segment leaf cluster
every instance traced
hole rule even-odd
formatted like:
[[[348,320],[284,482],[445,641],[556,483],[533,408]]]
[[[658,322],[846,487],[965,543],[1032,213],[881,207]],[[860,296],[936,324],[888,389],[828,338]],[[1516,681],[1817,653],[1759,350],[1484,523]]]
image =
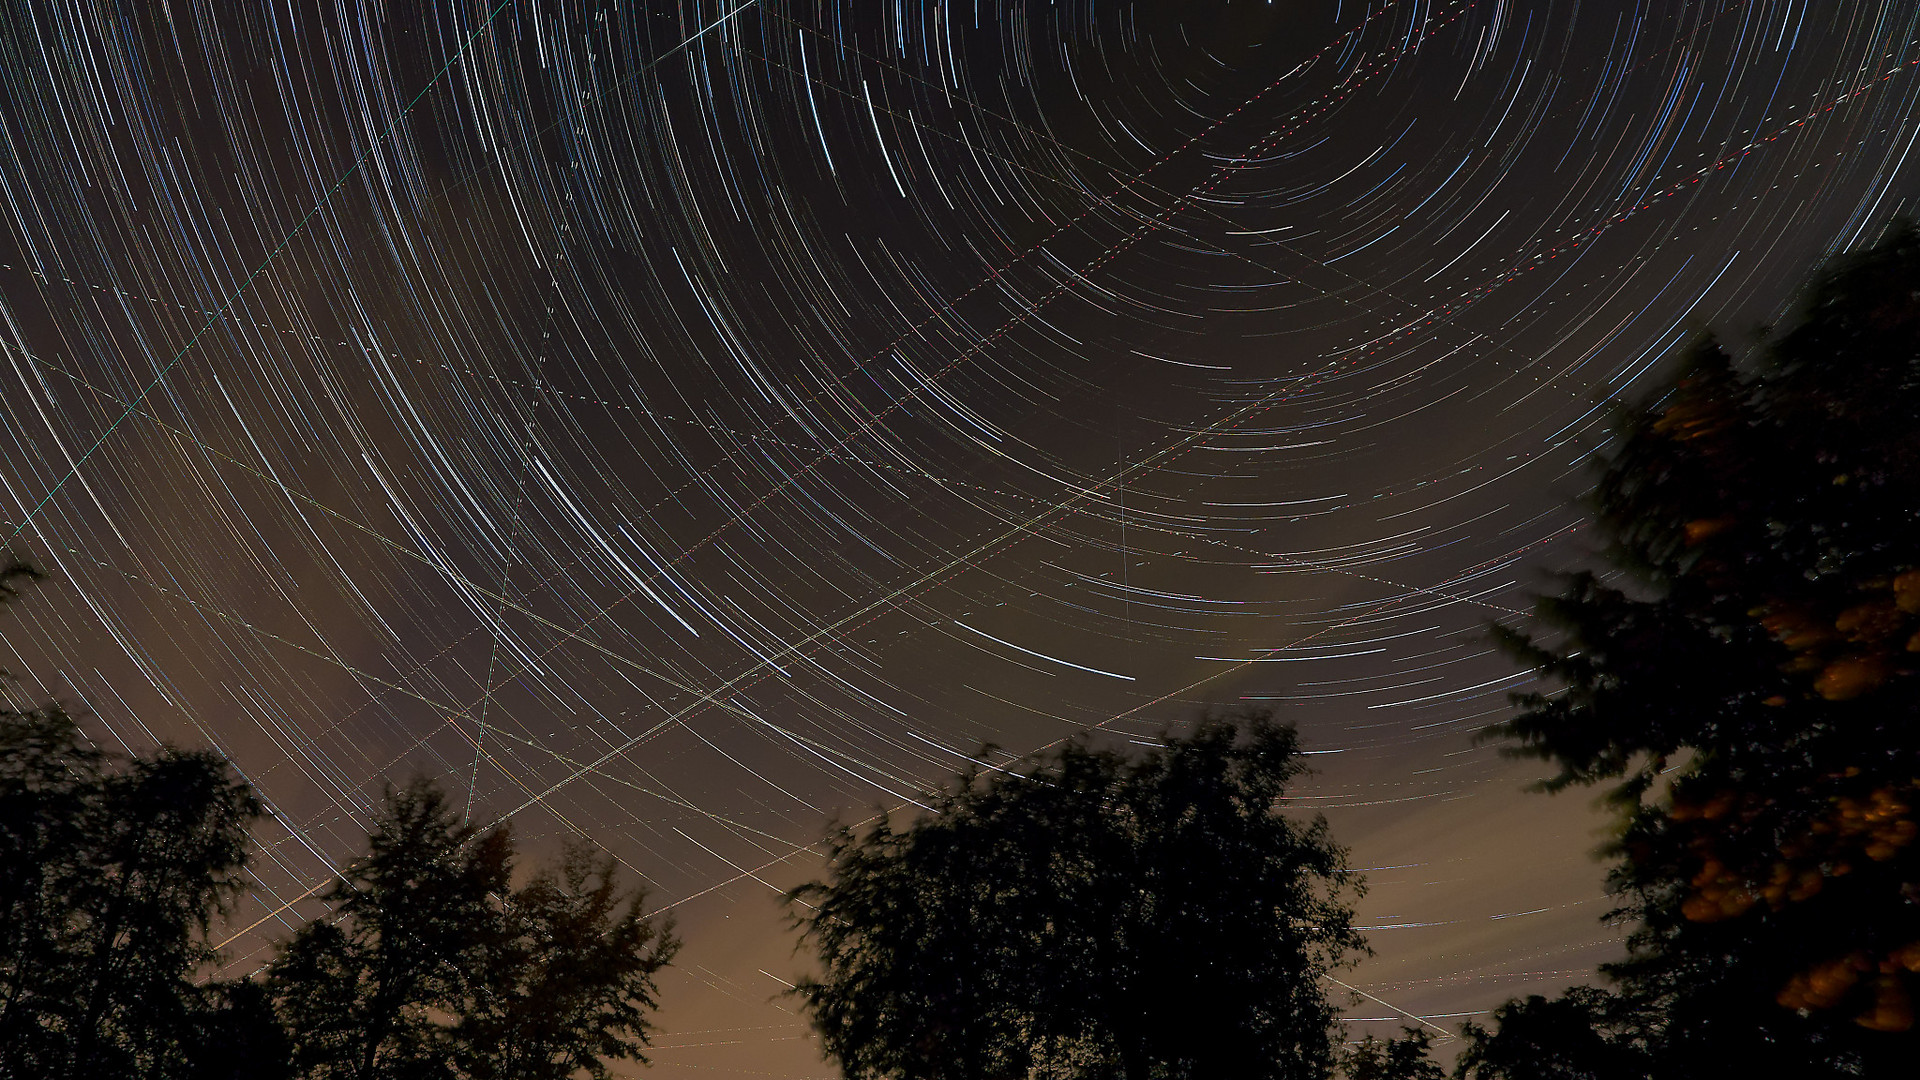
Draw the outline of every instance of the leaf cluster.
[[[1920,563],[1920,235],[1902,225],[1876,248],[1830,265],[1809,292],[1802,321],[1767,344],[1747,371],[1706,340],[1664,394],[1628,417],[1595,489],[1610,574],[1577,573],[1539,607],[1546,634],[1495,631],[1502,644],[1541,673],[1549,690],[1517,697],[1518,713],[1490,733],[1556,768],[1543,787],[1601,786],[1620,818],[1610,881],[1633,928],[1628,960],[1610,970],[1626,993],[1655,1016],[1656,1070],[1694,1076],[1710,1062],[1816,1075],[1869,1074],[1911,1054],[1920,953]],[[1528,1023],[1551,1014],[1537,1009],[1513,1014]]]
[[[191,1049],[200,1031],[228,1010],[226,986],[197,984],[194,977],[213,957],[205,933],[239,894],[251,823],[260,813],[258,803],[217,754],[164,748],[153,755],[117,761],[93,746],[65,711],[55,705],[26,711],[0,710],[0,1075],[97,1078],[186,1076],[200,1069]]]
[[[581,847],[569,847],[560,866],[543,870],[518,890],[512,889],[514,845],[504,826],[483,830],[460,822],[437,786],[421,781],[388,794],[371,835],[368,855],[351,866],[325,897],[335,915],[303,926],[270,969],[265,984],[288,1028],[296,1072],[313,1080],[558,1080],[581,1073],[605,1078],[610,1061],[645,1061],[649,1013],[657,1007],[655,976],[678,948],[669,928],[643,916],[644,892],[622,893],[613,863]]]
[[[1404,1027],[1400,1036],[1381,1041],[1370,1035],[1361,1041],[1346,1048],[1340,1056],[1340,1075],[1346,1080],[1446,1080],[1446,1071],[1430,1057],[1431,1035],[1422,1028]]]
[[[1319,976],[1365,949],[1351,922],[1350,900],[1360,891],[1322,819],[1299,821],[1281,810],[1290,784],[1302,770],[1294,732],[1263,714],[1206,717],[1194,731],[1134,758],[1072,742],[1020,772],[976,768],[931,802],[928,813],[900,828],[884,818],[863,830],[842,826],[828,836],[829,875],[790,894],[795,923],[819,959],[820,972],[797,987],[829,1054],[855,1078],[1105,1077],[1114,1080],[1321,1076],[1331,1067],[1333,1010]]]
[[[1455,1067],[1457,1080],[1642,1080],[1654,1071],[1645,1034],[1651,1018],[1637,1013],[1628,999],[1597,987],[1577,986],[1552,999],[1537,995],[1509,1001],[1492,1012],[1492,1029],[1470,1022],[1462,1028],[1466,1046]]]
[[[514,843],[506,828],[474,828],[457,819],[439,788],[424,781],[388,793],[375,817],[367,854],[347,866],[322,898],[330,910],[286,942],[263,979],[205,979],[216,956],[207,935],[241,895],[259,802],[218,753],[170,748],[128,758],[102,752],[60,706],[30,709],[0,708],[0,1077],[229,1080],[556,1080],[583,1075],[604,1079],[615,1062],[644,1062],[659,972],[679,947],[666,922],[644,916],[644,892],[622,890],[612,860],[577,846],[514,889]],[[0,605],[16,598],[14,583],[41,576],[19,566],[0,569]]]

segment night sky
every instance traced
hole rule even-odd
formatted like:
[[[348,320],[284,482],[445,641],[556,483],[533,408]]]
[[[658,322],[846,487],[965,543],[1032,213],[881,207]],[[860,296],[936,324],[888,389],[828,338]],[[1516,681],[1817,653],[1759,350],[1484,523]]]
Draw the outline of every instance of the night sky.
[[[474,820],[505,817],[535,856],[576,835],[605,847],[679,924],[687,946],[663,985],[656,1076],[829,1076],[782,986],[800,971],[777,893],[815,873],[824,822],[902,808],[989,743],[996,763],[1086,732],[1122,747],[1210,705],[1264,704],[1298,725],[1316,768],[1297,804],[1326,813],[1372,884],[1361,913],[1377,955],[1340,977],[1364,993],[1349,1015],[1454,1026],[1510,996],[1580,982],[1615,951],[1589,798],[1525,793],[1531,767],[1473,739],[1531,679],[1487,642],[1489,620],[1523,628],[1549,570],[1591,563],[1597,543],[1578,503],[1617,402],[1638,400],[1709,327],[1738,352],[1791,312],[1795,290],[1822,255],[1865,244],[1920,195],[1920,5],[1892,0],[1059,1],[773,0],[11,3],[0,27],[1,516],[13,546],[55,577],[8,613],[0,665],[24,676],[19,693],[81,705],[102,740],[218,746],[272,806],[226,971],[256,969],[361,842],[383,781],[437,776]]]

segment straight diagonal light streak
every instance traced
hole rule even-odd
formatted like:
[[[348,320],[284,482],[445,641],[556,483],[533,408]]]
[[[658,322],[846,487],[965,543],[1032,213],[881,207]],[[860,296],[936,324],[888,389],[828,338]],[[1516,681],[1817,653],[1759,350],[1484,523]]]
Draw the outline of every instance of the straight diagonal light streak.
[[[1323,974],[1322,978],[1351,992],[1385,1007],[1438,1033],[1443,1040],[1450,1041],[1458,1037],[1420,1016],[1355,987],[1329,974]]]
[[[827,625],[760,660],[708,692],[699,692],[696,699],[573,773],[553,782],[548,788],[502,815],[502,821],[540,802],[578,778],[598,770],[662,730],[679,723],[708,704],[728,709],[722,697],[763,676],[770,665],[789,655],[798,656],[815,643],[898,602],[960,568],[972,566],[1010,542],[1031,534],[1047,519],[1128,480],[1132,476],[1157,469],[1219,431],[1273,405],[1336,364],[1331,364],[1301,375],[1260,398],[1228,412],[1212,423],[1191,429],[1185,436],[1125,467],[1103,481],[1075,489],[1071,494],[1034,516],[956,556]],[[1238,664],[1199,681],[1196,686],[1239,670],[1248,664]],[[1330,625],[1286,647],[1295,647],[1344,623]],[[1122,715],[1129,715],[1172,696],[1166,694]]]
[[[192,336],[152,378],[25,516],[9,537],[9,543],[17,539],[34,520],[145,399],[151,395],[206,334],[225,319],[227,313],[252,284],[330,202],[334,196],[365,164],[481,35],[489,30],[495,19],[515,0],[501,0],[456,50],[301,219],[228,296]]]
[[[337,194],[363,167],[481,36],[489,31],[498,16],[513,4],[515,0],[500,0],[446,61],[280,241],[235,288],[183,346],[164,365],[22,519],[9,536],[9,543],[16,541],[89,460],[186,357],[209,331],[221,323],[236,302]],[[760,1],[745,0],[633,73],[635,77],[682,51],[699,39]]]
[[[1031,521],[1024,525],[1016,528],[995,541],[983,546],[975,551],[961,557],[960,559],[954,560],[930,574],[925,576],[920,580],[902,590],[896,590],[895,593],[872,604],[835,624],[835,626],[816,634],[797,644],[789,646],[776,655],[783,655],[788,652],[796,652],[808,645],[817,640],[826,633],[829,633],[853,619],[863,616],[890,604],[905,592],[931,581],[963,565],[969,565],[972,561],[974,557],[986,554],[989,549],[997,543],[1002,542],[1007,539],[1017,538],[1022,533],[1032,528],[1032,527],[1058,511],[1069,508],[1082,500],[1087,496],[1097,494],[1099,490],[1103,485],[1095,485],[1091,488],[1083,488],[1076,492],[1073,496],[1049,509],[1036,517]],[[716,698],[712,694],[701,695],[702,700],[690,706],[679,715],[671,719],[676,721],[690,711],[700,707],[705,704],[713,704],[723,708],[727,707],[727,703]],[[758,668],[752,668],[734,680],[729,681],[732,684],[737,684],[740,680],[758,673]],[[718,25],[733,13],[729,13],[729,16],[725,16],[703,29],[700,33],[704,34],[709,30]],[[589,767],[589,770],[596,768],[605,763],[606,760],[610,760],[613,755],[609,755],[607,758],[603,758],[601,762]],[[222,308],[220,313],[216,314],[216,320],[225,313],[226,307],[231,305],[232,301],[231,298],[227,305]],[[495,9],[494,14],[489,16],[489,23],[497,13],[505,7],[504,2],[500,7]],[[140,397],[136,399],[129,408],[129,412],[140,403]],[[1223,419],[1220,423],[1227,423],[1238,418],[1231,416]],[[1252,406],[1249,406],[1247,410],[1243,410],[1243,414],[1260,405],[1266,403],[1256,403]],[[735,11],[737,13],[751,4],[741,4]],[[121,418],[115,422],[116,426],[124,419],[127,414],[123,413]],[[1176,444],[1175,447],[1168,449],[1179,449],[1182,444]],[[557,786],[549,790],[548,795],[553,790],[557,790]],[[533,800],[538,802],[540,798],[544,798],[544,795]],[[573,778],[569,778],[569,781],[561,781],[562,784],[568,782]],[[145,396],[147,392],[143,391],[141,397]],[[1193,441],[1192,440],[1183,440],[1183,443]],[[578,641],[577,635],[568,635],[574,637]],[[22,522],[22,528],[24,528],[26,523]],[[531,804],[525,804],[520,808],[524,809],[526,805]],[[178,363],[178,356],[174,362]],[[644,734],[638,738],[645,738]],[[481,31],[475,31],[476,35]],[[1103,672],[1101,674],[1113,674]],[[727,688],[721,688],[723,692]],[[313,216],[310,212],[309,217]],[[165,372],[161,373],[164,377]],[[472,41],[470,37],[469,44]],[[463,45],[463,49],[467,46]],[[482,29],[486,28],[483,25]],[[364,155],[362,160],[365,160]],[[1312,376],[1302,377],[1307,378]],[[93,452],[90,449],[89,453]],[[318,208],[316,206],[316,213]],[[576,776],[581,775],[577,773]],[[1318,372],[1313,374],[1319,374]]]
[[[655,908],[646,914],[649,918],[711,894],[743,880],[751,880],[781,892],[763,877],[764,873],[802,854],[819,854],[817,842],[768,860],[752,868],[744,868],[722,858],[737,871],[735,876],[716,882],[701,890]],[[1257,661],[1245,659],[1231,667],[1199,679],[1082,729],[1082,733],[1100,729],[1250,666]],[[1341,627],[1365,620],[1405,599],[1408,594],[1386,600],[1337,623],[1330,624],[1301,637],[1282,648],[1296,648]],[[1414,1013],[1355,987],[1324,972],[1321,977],[1358,995],[1379,1004],[1438,1032],[1443,1040],[1453,1040],[1456,1036]],[[870,815],[849,827],[855,830],[914,804],[902,803],[882,813]],[[1033,749],[1014,761],[1030,758],[1068,740],[1061,738]],[[1008,772],[1007,766],[992,766],[996,771]]]

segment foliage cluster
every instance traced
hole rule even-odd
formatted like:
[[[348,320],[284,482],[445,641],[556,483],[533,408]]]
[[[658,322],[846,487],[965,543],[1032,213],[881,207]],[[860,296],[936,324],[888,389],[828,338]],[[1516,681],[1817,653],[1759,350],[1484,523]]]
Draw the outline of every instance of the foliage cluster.
[[[582,1073],[604,1079],[611,1061],[644,1062],[650,1012],[657,1008],[655,976],[678,949],[669,929],[642,916],[643,892],[621,893],[612,859],[569,845],[559,866],[544,868],[517,890],[512,888],[514,845],[505,827],[482,830],[460,823],[436,786],[417,783],[389,794],[364,857],[346,870],[325,897],[336,917],[306,923],[269,967],[264,984],[286,1026],[294,1072],[314,1080],[437,1078],[469,1080],[562,1080]]]
[[[658,972],[678,947],[667,927],[642,915],[643,894],[620,889],[611,861],[576,847],[514,889],[514,844],[506,828],[478,829],[460,823],[437,789],[424,782],[390,792],[375,817],[367,855],[345,868],[323,898],[329,913],[304,925],[258,978],[208,978],[216,956],[208,935],[243,893],[252,826],[264,811],[218,753],[169,749],[123,758],[100,751],[63,709],[50,706],[0,710],[0,1076],[97,1080],[276,1080],[554,1080],[583,1074],[605,1078],[610,1062],[643,1061]],[[18,567],[0,574],[0,603],[15,596],[14,582],[34,574]]]
[[[167,750],[113,770],[59,707],[0,713],[0,1073],[19,1076],[92,1077],[172,1075],[192,1064],[188,1051],[238,1003],[221,987],[196,985],[190,977],[212,957],[205,932],[238,893],[250,822],[259,810],[246,786],[233,782],[218,755]]]
[[[1601,785],[1620,821],[1609,882],[1632,929],[1627,960],[1610,968],[1621,998],[1512,1003],[1507,1021],[1527,1029],[1634,1033],[1581,1051],[1588,1062],[1619,1061],[1618,1068],[1536,1073],[1487,1062],[1484,1075],[1700,1076],[1721,1068],[1794,1076],[1908,1075],[1916,1051],[1914,999],[1920,988],[1920,530],[1920,236],[1902,225],[1874,248],[1832,264],[1813,288],[1801,322],[1766,345],[1753,369],[1743,373],[1715,342],[1702,343],[1670,390],[1628,420],[1595,494],[1613,576],[1575,575],[1541,607],[1553,636],[1501,635],[1554,689],[1521,698],[1519,712],[1494,733],[1557,768],[1546,788]]]
[[[821,972],[798,987],[828,1051],[853,1078],[1069,1077],[1110,1079],[1325,1076],[1333,1059],[1334,1008],[1319,977],[1365,949],[1351,922],[1350,900],[1360,891],[1322,819],[1296,820],[1282,810],[1289,784],[1302,771],[1293,730],[1258,714],[1237,718],[1216,716],[1140,755],[1126,756],[1071,742],[1020,772],[974,769],[933,802],[929,812],[898,830],[883,817],[862,833],[844,826],[829,836],[829,877],[792,893],[797,923],[819,956]]]

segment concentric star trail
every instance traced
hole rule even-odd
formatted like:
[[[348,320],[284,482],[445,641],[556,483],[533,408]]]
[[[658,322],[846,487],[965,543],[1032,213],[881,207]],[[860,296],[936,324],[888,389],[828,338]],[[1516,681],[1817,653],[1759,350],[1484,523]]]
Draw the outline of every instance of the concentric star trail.
[[[1380,954],[1344,977],[1359,996],[1429,1028],[1566,981],[1607,955],[1584,806],[1521,800],[1526,771],[1472,740],[1527,676],[1488,644],[1485,620],[1523,621],[1545,573],[1590,559],[1580,496],[1618,406],[1641,398],[1706,329],[1739,353],[1792,314],[1793,290],[1820,257],[1868,243],[1920,197],[1920,9],[1894,0],[1210,0],[1192,3],[879,0],[481,0],[409,5],[179,1],[163,5],[23,5],[0,35],[0,514],[15,550],[55,571],[6,628],[19,694],[79,705],[104,742],[215,744],[273,806],[249,899],[222,934],[233,970],[257,967],[274,936],[323,913],[324,881],[353,858],[385,782],[435,776],[475,821],[509,820],[531,851],[586,836],[682,921],[686,963],[663,989],[665,1034],[739,1028],[739,1040],[662,1039],[656,1072],[825,1075],[793,1015],[767,1000],[797,973],[771,894],[810,875],[825,820],[900,811],[968,761],[1003,769],[1076,735],[1130,747],[1207,705],[1259,704],[1298,724],[1318,772],[1293,804],[1326,813],[1373,883],[1362,917]]]

